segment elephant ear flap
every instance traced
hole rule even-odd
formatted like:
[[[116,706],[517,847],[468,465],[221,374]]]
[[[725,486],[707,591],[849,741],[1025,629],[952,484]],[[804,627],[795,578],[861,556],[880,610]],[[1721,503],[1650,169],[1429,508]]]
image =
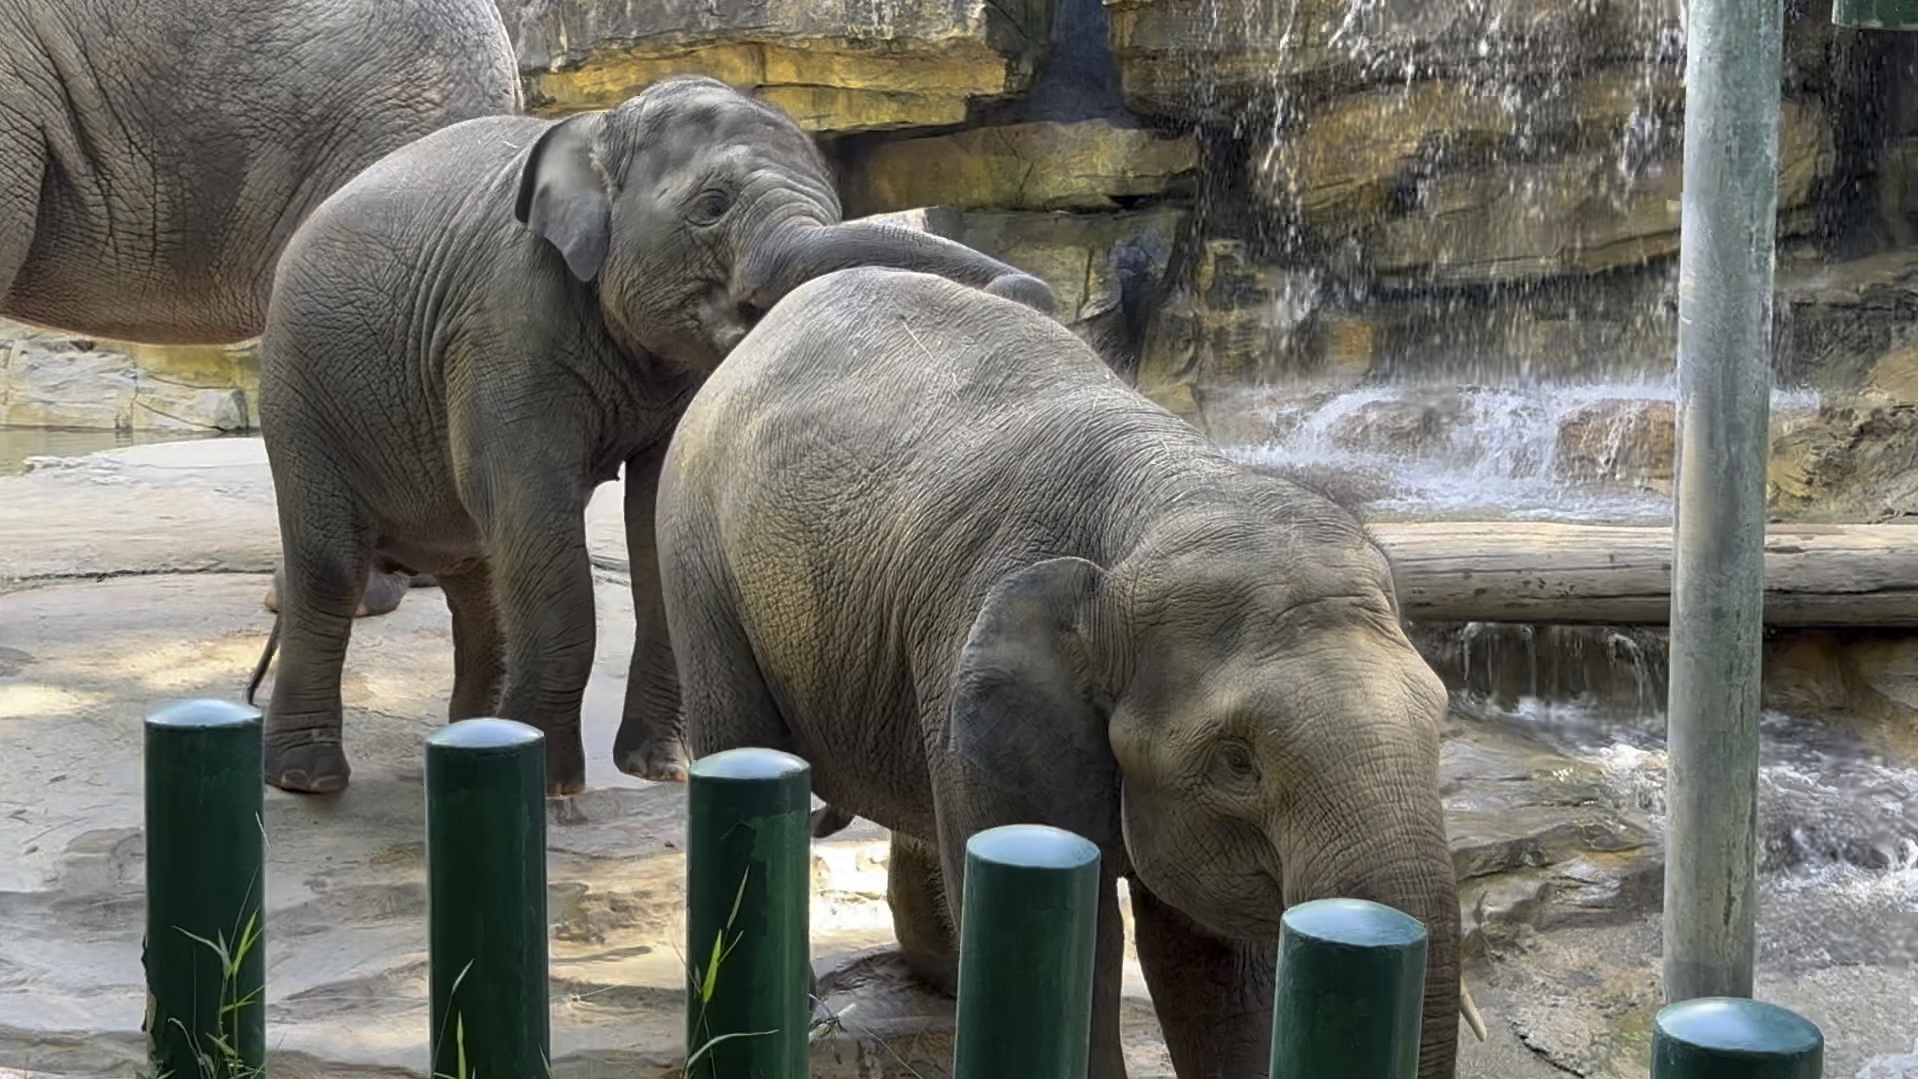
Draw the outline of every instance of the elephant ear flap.
[[[1008,575],[995,584],[970,629],[956,681],[945,747],[969,763],[1025,821],[1069,829],[1103,846],[1118,840],[1117,768],[1110,745],[1104,708],[1095,698],[1094,680],[1082,627],[1095,596],[1108,579],[1107,571],[1084,559],[1065,557],[1040,562]]]
[[[593,145],[603,119],[600,113],[580,115],[551,125],[534,143],[523,166],[515,206],[515,218],[560,251],[572,275],[583,282],[595,280],[609,247],[611,195],[604,175],[593,159]]]

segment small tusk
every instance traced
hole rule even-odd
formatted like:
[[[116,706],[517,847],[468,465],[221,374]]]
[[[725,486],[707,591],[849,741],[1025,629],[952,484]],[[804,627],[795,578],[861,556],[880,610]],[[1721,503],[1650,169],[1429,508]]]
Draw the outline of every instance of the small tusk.
[[[1483,1042],[1488,1038],[1488,1031],[1463,979],[1461,977],[1460,988],[1460,1012],[1472,1032],[1478,1041]]]

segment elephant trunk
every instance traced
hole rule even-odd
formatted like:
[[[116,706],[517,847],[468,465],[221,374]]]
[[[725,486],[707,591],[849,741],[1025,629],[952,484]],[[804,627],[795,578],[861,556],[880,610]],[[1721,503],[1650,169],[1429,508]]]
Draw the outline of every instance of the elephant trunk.
[[[1287,906],[1315,899],[1335,897],[1365,899],[1395,908],[1420,920],[1428,930],[1426,978],[1424,986],[1418,1075],[1423,1079],[1454,1079],[1460,1011],[1460,916],[1456,878],[1439,806],[1433,803],[1427,812],[1408,812],[1404,805],[1377,806],[1353,820],[1349,835],[1366,837],[1325,857],[1301,850],[1298,859],[1288,859],[1284,898]]]
[[[862,220],[829,225],[796,225],[787,227],[766,243],[756,246],[752,255],[741,263],[742,294],[751,305],[765,311],[797,287],[815,278],[839,270],[865,266],[888,267],[934,274],[1008,298],[1051,315],[1057,306],[1050,288],[1038,279],[960,243],[926,232],[884,222]]]

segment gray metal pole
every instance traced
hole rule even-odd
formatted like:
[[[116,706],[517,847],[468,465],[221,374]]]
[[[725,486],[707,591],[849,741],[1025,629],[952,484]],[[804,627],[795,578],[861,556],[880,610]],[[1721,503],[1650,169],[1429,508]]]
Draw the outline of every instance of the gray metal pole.
[[[1663,979],[1667,1002],[1706,996],[1749,997],[1752,991],[1756,797],[1765,497],[1771,357],[1770,346],[1783,10],[1777,0],[1690,0],[1688,25],[1678,349],[1679,443],[1669,701],[1668,838],[1663,920]]]

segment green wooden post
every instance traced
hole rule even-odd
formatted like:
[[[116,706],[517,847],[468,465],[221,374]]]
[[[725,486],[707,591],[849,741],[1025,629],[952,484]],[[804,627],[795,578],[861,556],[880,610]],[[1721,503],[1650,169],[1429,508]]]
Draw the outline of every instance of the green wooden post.
[[[1347,1079],[1411,1079],[1417,1072],[1428,935],[1423,923],[1391,907],[1363,900],[1335,898],[1296,904],[1282,916],[1270,1070],[1271,1079],[1318,1079],[1331,1075]]]
[[[965,859],[953,1079],[997,1079],[1017,1075],[1040,1079],[1084,1079],[1088,1065],[1100,860],[1098,847],[1072,832],[1041,825],[1011,825],[982,831],[968,839]]]
[[[1782,7],[1776,0],[1694,0],[1688,11],[1677,361],[1679,438],[1670,637],[1668,748],[1668,850],[1663,909],[1663,982],[1667,1002],[1702,996],[1750,996],[1753,974],[1756,805],[1774,251],[1780,106]]]
[[[529,725],[500,718],[472,718],[440,727],[425,739],[425,764],[430,1004],[429,1054],[435,1076],[518,1077],[544,1079],[550,1057],[544,735]]]
[[[697,760],[689,770],[687,864],[688,999],[686,1014],[687,1079],[806,1079],[810,1009],[809,913],[811,858],[809,765],[790,754],[758,747],[723,751]]]
[[[1833,24],[1864,29],[1876,29],[1906,31],[1918,30],[1918,0],[1835,0],[1832,15]]]
[[[1664,1007],[1655,1018],[1651,1079],[1822,1079],[1824,1037],[1818,1026],[1787,1008],[1748,999],[1719,997],[1687,1000]]]
[[[144,776],[147,923],[143,955],[148,992],[149,1062],[157,1074],[199,1076],[198,1056],[204,1053],[233,1074],[265,1067],[263,906],[264,902],[263,752],[261,714],[257,709],[218,700],[191,700],[163,708],[145,719]]]

